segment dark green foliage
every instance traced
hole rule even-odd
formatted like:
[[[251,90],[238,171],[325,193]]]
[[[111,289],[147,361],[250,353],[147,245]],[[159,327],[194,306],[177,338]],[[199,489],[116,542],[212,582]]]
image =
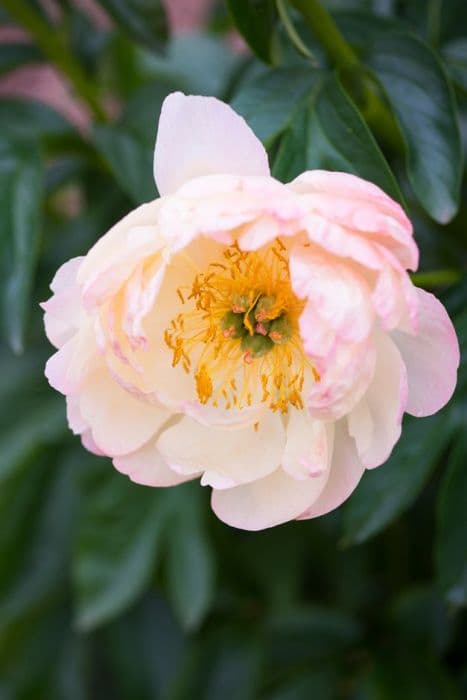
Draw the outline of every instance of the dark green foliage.
[[[0,300],[2,336],[0,390],[0,700],[361,700],[460,700],[467,691],[466,639],[467,561],[467,281],[467,192],[460,187],[464,157],[457,126],[467,125],[467,28],[465,2],[333,2],[338,25],[360,60],[352,71],[323,59],[325,53],[294,8],[287,8],[298,34],[321,63],[317,68],[296,53],[280,25],[275,2],[230,0],[216,14],[216,32],[236,27],[257,57],[235,55],[219,33],[169,37],[162,3],[149,0],[99,0],[114,22],[112,31],[100,30],[68,0],[61,0],[62,20],[47,31],[59,34],[91,87],[87,93],[104,103],[109,95],[120,108],[117,117],[97,120],[83,135],[54,110],[34,101],[0,97]],[[209,508],[209,490],[194,483],[159,491],[136,485],[114,470],[109,461],[89,455],[66,428],[64,401],[47,386],[42,368],[52,349],[44,338],[39,301],[46,298],[53,273],[67,258],[85,253],[98,237],[134,206],[157,196],[151,170],[157,119],[164,96],[173,90],[214,95],[231,101],[268,148],[274,177],[286,182],[308,168],[343,170],[370,179],[403,204],[414,222],[423,273],[448,269],[450,286],[437,288],[454,319],[463,355],[455,397],[439,415],[426,419],[405,419],[402,438],[385,466],[366,473],[351,499],[334,514],[255,533],[232,530],[217,520]],[[30,29],[30,43],[0,46],[0,74],[44,57]],[[25,3],[49,23],[38,2]],[[390,17],[377,11],[397,7]]]

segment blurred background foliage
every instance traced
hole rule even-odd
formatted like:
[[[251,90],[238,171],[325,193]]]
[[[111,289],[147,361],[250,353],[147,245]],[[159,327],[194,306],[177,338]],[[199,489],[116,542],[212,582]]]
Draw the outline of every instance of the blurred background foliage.
[[[42,367],[51,350],[44,337],[38,302],[48,297],[48,284],[60,263],[83,252],[130,208],[157,195],[152,177],[152,158],[157,118],[164,95],[174,90],[221,96],[241,112],[268,148],[274,176],[285,181],[309,167],[349,171],[374,181],[405,206],[414,223],[422,267],[415,282],[437,292],[451,311],[463,349],[467,344],[467,200],[462,158],[467,141],[467,5],[465,0],[347,0],[319,3],[314,0],[231,0],[211,4],[202,31],[178,33],[160,0],[48,0],[0,0],[0,290],[2,345],[0,383],[0,700],[80,700],[98,698],[121,700],[329,700],[454,700],[467,696],[466,622],[467,584],[467,368],[463,362],[456,397],[437,417],[405,423],[402,439],[385,467],[367,473],[346,506],[327,516],[258,533],[239,532],[218,522],[209,509],[209,492],[193,483],[163,491],[133,485],[106,461],[87,454],[65,426],[64,401],[46,386]],[[22,71],[47,66],[63,81],[73,107],[59,110],[48,82],[39,101],[33,75],[27,91],[16,90]]]

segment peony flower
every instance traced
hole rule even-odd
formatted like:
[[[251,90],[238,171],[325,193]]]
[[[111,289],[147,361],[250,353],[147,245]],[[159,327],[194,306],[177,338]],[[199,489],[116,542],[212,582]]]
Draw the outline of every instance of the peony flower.
[[[212,509],[222,521],[239,528],[258,530],[291,520],[317,517],[339,506],[356,487],[364,471],[383,464],[400,436],[403,412],[422,417],[438,411],[454,393],[459,356],[456,334],[444,308],[434,296],[413,286],[406,270],[417,269],[418,253],[410,223],[400,206],[374,185],[348,173],[307,171],[285,186],[270,176],[266,151],[242,118],[225,104],[213,98],[174,93],[163,102],[156,143],[154,173],[161,197],[132,211],[96,243],[86,256],[65,262],[52,281],[53,298],[44,303],[46,335],[58,350],[49,360],[45,371],[51,385],[66,396],[68,423],[89,451],[112,457],[115,468],[140,484],[165,487],[196,478],[212,488]]]

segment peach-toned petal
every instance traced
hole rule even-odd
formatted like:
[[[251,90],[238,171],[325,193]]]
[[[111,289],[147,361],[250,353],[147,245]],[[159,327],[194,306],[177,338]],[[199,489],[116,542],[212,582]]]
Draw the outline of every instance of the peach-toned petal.
[[[166,98],[162,107],[157,134],[154,159],[154,176],[161,196],[176,191],[184,182],[203,175],[214,174],[269,175],[269,167],[266,151],[243,118],[236,114],[229,106],[215,98],[200,96],[188,96],[176,91]]]
[[[78,275],[78,282],[83,288],[83,302],[86,308],[91,310],[117,291],[120,286],[129,276],[137,264],[148,256],[157,252],[163,247],[164,243],[160,235],[158,225],[158,211],[160,204],[160,199],[139,206],[118,222],[91,248],[80,267]]]
[[[217,429],[199,424],[191,418],[185,417],[175,425],[162,432],[156,447],[173,470],[179,473],[189,475],[204,472],[202,483],[224,488],[258,479],[270,473],[279,466],[285,444],[285,435],[280,415],[268,411],[263,416],[256,429],[252,426],[240,429]]]
[[[334,445],[333,454],[329,478],[323,491],[314,503],[301,513],[299,519],[307,519],[323,515],[333,510],[342,504],[350,495],[358,484],[364,471],[353,439],[349,436],[344,420],[335,425]]]
[[[186,476],[178,474],[172,470],[170,468],[162,457],[156,446],[157,438],[153,438],[137,450],[129,454],[114,458],[113,463],[116,469],[122,473],[129,476],[132,481],[144,485],[156,487],[164,487],[176,485],[195,477],[190,475]]]
[[[418,331],[415,336],[395,330],[392,335],[400,351],[407,370],[408,390],[407,412],[418,417],[430,415],[442,408],[450,399],[455,389],[460,358],[458,341],[451,321],[444,307],[432,294],[417,288],[419,304]]]
[[[311,418],[306,409],[301,410],[291,409],[289,413],[289,417],[286,431],[287,437],[286,445],[282,460],[282,466],[284,470],[296,479],[313,479],[316,489],[316,496],[320,493],[326,483],[332,454],[333,430],[333,424],[327,425],[320,421]]]
[[[380,333],[377,337],[377,356],[374,377],[365,395],[349,415],[348,420],[348,426],[349,434],[354,438],[363,465],[367,468],[376,467],[386,461],[400,436],[402,416],[407,402],[407,378],[405,366],[394,342],[387,336]]]
[[[236,528],[255,531],[275,526],[300,516],[309,505],[313,498],[316,486],[311,478],[304,481],[294,479],[280,468],[264,478],[253,482],[225,490],[213,490],[211,504],[214,512],[222,521]]]
[[[82,388],[80,396],[80,410],[83,417],[90,427],[95,442],[99,448],[107,454],[113,456],[125,455],[136,450],[158,431],[163,424],[168,420],[171,414],[168,410],[158,406],[149,404],[135,397],[120,387],[105,369],[101,369],[93,374]]]

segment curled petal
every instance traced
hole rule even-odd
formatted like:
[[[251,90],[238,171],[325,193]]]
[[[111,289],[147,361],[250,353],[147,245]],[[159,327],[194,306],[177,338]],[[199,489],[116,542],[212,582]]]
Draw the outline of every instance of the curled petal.
[[[351,494],[358,484],[364,471],[364,468],[359,457],[354,440],[349,435],[345,422],[341,420],[335,427],[334,446],[329,478],[320,496],[300,515],[299,519],[307,519],[323,515],[333,510],[342,504]]]
[[[430,293],[417,289],[419,307],[417,335],[411,335],[398,331],[393,331],[392,336],[399,349],[407,369],[408,391],[407,412],[418,417],[431,415],[444,406],[450,399],[455,388],[460,357],[458,340],[452,323],[443,305]]]
[[[45,311],[44,320],[47,339],[57,348],[62,347],[76,332],[79,327],[81,308],[80,289],[77,283],[77,274],[84,257],[75,257],[63,264],[57,272],[50,285],[54,295],[45,302],[41,303],[41,308]]]
[[[350,435],[355,438],[356,445],[363,465],[367,468],[376,467],[386,461],[390,454],[401,433],[401,423],[407,400],[407,378],[406,369],[396,345],[389,337],[383,334],[378,334],[376,343],[377,355],[374,377],[365,395],[349,415],[348,420],[348,427]]]
[[[311,418],[306,410],[290,410],[287,428],[287,440],[282,462],[283,469],[296,479],[313,479],[315,483],[317,494],[321,491],[326,482],[332,454],[333,426]]]
[[[289,185],[293,190],[302,193],[306,198],[310,211],[332,224],[336,224],[359,234],[362,241],[377,242],[393,252],[404,268],[415,270],[418,265],[418,250],[413,237],[412,225],[400,206],[374,184],[348,173],[314,170],[302,174]]]

